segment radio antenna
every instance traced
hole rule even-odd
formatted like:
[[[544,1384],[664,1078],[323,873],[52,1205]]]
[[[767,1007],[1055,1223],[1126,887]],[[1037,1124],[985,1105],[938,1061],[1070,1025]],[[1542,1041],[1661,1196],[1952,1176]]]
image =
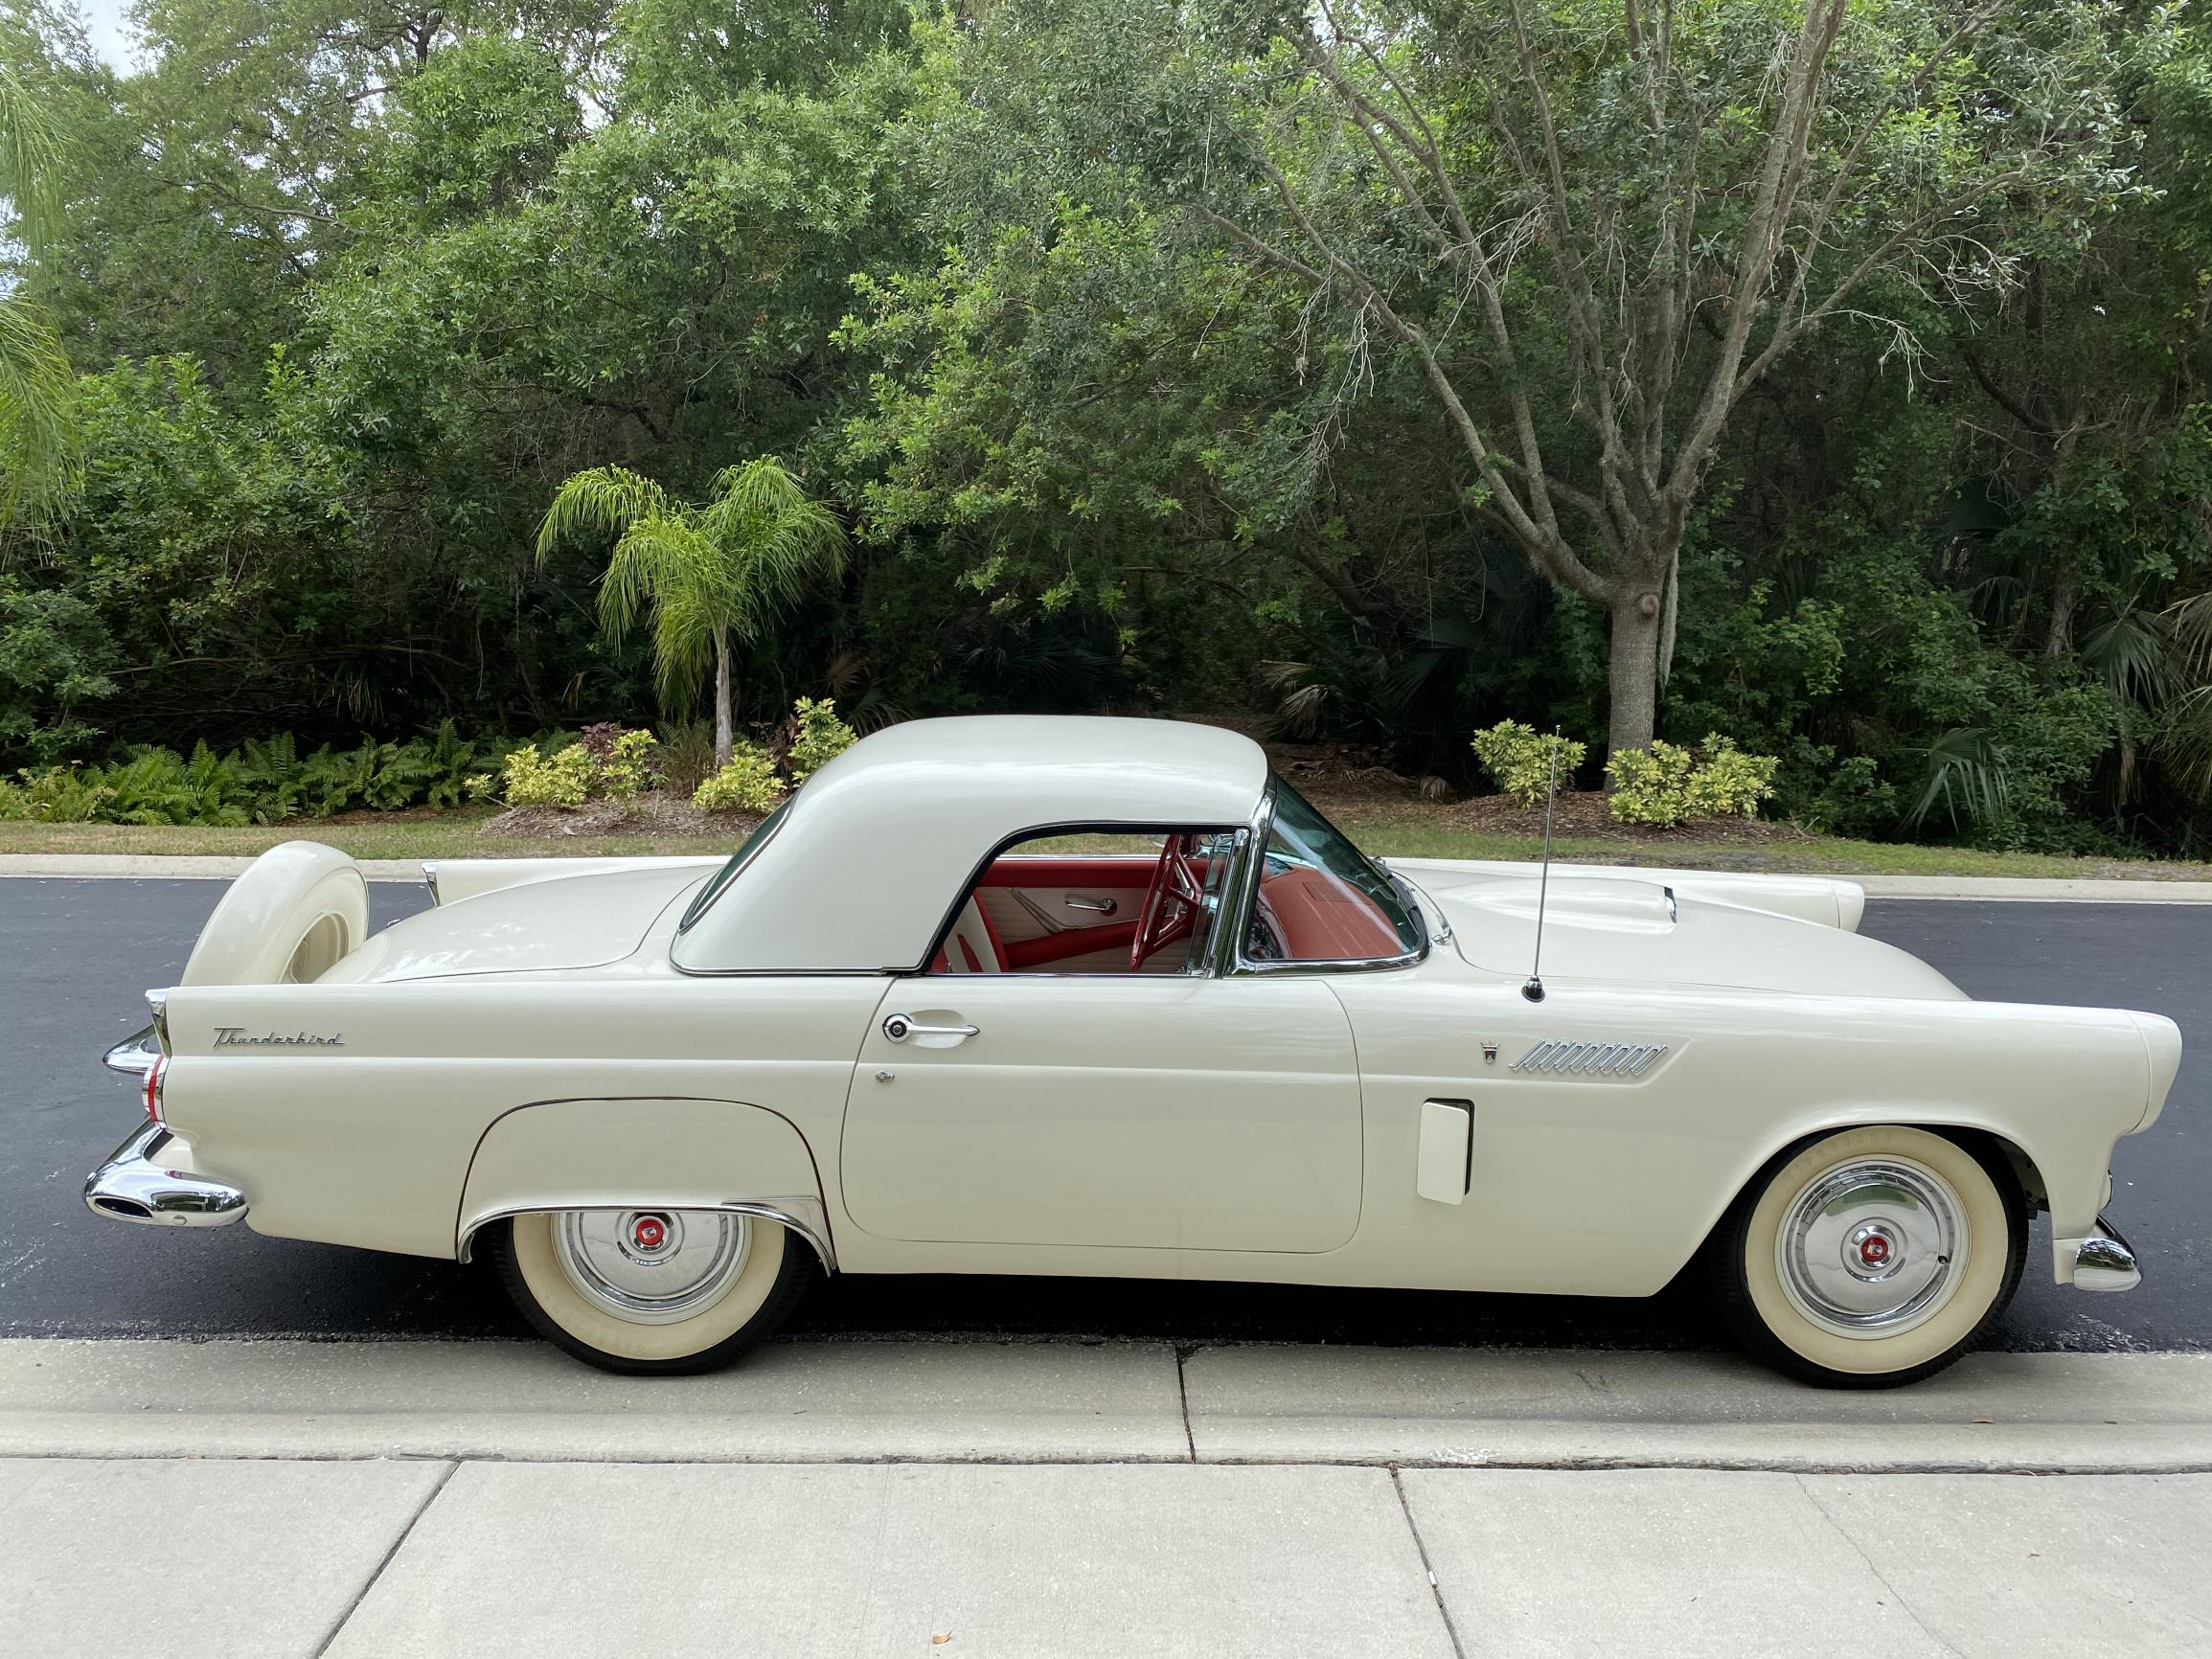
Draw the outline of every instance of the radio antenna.
[[[1550,757],[1550,776],[1547,793],[1542,859],[1539,875],[1539,898],[1537,917],[1535,949],[1531,974],[1521,989],[1522,996],[1533,1003],[1542,1002],[1546,994],[1540,975],[1540,956],[1546,900],[1548,894],[1548,870],[1551,853],[1557,790],[1560,743],[1560,729],[1555,726]]]

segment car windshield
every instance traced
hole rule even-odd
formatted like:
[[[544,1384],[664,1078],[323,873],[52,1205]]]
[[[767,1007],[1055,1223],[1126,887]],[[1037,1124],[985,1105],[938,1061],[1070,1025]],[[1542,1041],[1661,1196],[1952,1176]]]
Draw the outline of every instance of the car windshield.
[[[1275,807],[1259,897],[1276,949],[1266,952],[1291,960],[1372,960],[1418,951],[1425,943],[1424,929],[1395,882],[1279,775],[1274,781]]]
[[[689,929],[729,885],[748,862],[772,837],[789,809],[790,798],[787,798],[754,828],[738,850],[712,877],[691,903],[677,928],[679,934]]]

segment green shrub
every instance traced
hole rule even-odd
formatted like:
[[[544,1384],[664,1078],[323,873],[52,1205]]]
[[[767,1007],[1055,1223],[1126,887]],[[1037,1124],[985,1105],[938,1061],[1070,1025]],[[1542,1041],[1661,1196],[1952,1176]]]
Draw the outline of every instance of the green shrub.
[[[237,826],[276,823],[299,816],[325,817],[357,807],[390,811],[421,804],[444,809],[482,796],[470,784],[513,746],[506,739],[464,740],[447,720],[433,739],[395,743],[365,739],[354,749],[335,750],[327,744],[303,758],[293,737],[284,733],[219,756],[202,742],[187,757],[166,748],[135,747],[105,763],[73,763],[19,772],[15,781],[0,783],[0,818],[178,826]]]
[[[796,733],[787,757],[786,766],[794,787],[804,784],[812,773],[853,745],[858,737],[854,729],[836,716],[834,700],[800,697],[793,708]]]
[[[698,785],[692,798],[693,806],[704,811],[740,811],[763,814],[771,808],[783,790],[782,781],[766,752],[753,745],[740,744],[729,762]]]
[[[509,754],[504,764],[504,799],[511,807],[537,806],[580,807],[588,799],[595,777],[595,764],[581,741],[564,746],[547,758],[533,744]]]
[[[629,800],[648,789],[656,780],[650,761],[656,743],[649,730],[626,730],[612,722],[585,728],[581,742],[595,767],[590,793],[611,800]]]
[[[1755,817],[1759,803],[1769,796],[1779,758],[1747,754],[1720,734],[1708,734],[1700,750],[1695,751],[1654,739],[1647,749],[1623,751],[1608,760],[1607,770],[1613,786],[1609,811],[1617,821],[1661,828],[1676,826],[1695,819],[1729,816]]]
[[[1609,811],[1618,822],[1668,828],[1684,822],[1690,816],[1689,786],[1696,761],[1691,751],[1655,739],[1644,750],[1626,750],[1610,758],[1606,768],[1613,786]]]
[[[21,820],[60,823],[103,821],[104,807],[114,792],[100,781],[103,769],[71,765],[18,772],[19,783],[0,783],[0,820]]]
[[[1693,818],[1722,817],[1755,818],[1761,802],[1773,795],[1772,782],[1780,761],[1778,757],[1753,755],[1739,749],[1733,740],[1715,733],[1706,736],[1688,787],[1690,814]]]
[[[1471,745],[1486,771],[1499,788],[1524,808],[1543,803],[1551,785],[1555,755],[1559,779],[1568,780],[1586,757],[1586,744],[1555,736],[1540,735],[1525,724],[1508,720],[1474,735]]]
[[[635,798],[657,781],[651,762],[655,742],[651,733],[608,722],[585,728],[576,741],[564,743],[559,736],[515,749],[506,757],[499,792],[509,807],[555,806],[574,807],[595,799],[625,801]],[[478,800],[492,791],[488,777],[460,779],[459,791]]]

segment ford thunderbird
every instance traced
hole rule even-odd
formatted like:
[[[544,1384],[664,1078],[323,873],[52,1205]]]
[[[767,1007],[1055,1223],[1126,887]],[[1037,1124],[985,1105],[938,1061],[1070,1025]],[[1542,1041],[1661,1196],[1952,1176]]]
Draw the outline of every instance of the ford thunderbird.
[[[1825,1385],[1900,1384],[1947,1365],[1999,1317],[2028,1261],[2030,1216],[2048,1213],[2048,1271],[2082,1290],[2126,1290],[2139,1279],[2132,1251],[2103,1218],[2112,1145],[2156,1120],[2181,1055],[2177,1026],[2155,1013],[1974,1002],[1919,959],[1857,933],[1862,892],[1832,878],[1367,857],[1236,734],[1166,720],[983,717],[916,721],[875,733],[822,769],[726,858],[464,860],[428,868],[435,907],[371,934],[362,871],[335,849],[295,840],[259,857],[221,898],[175,986],[148,992],[154,1023],[107,1057],[142,1077],[146,1120],[88,1181],[97,1215],[169,1227],[246,1223],[267,1235],[450,1259],[490,1258],[532,1326],[587,1362],[632,1374],[719,1366],[772,1333],[818,1272],[1095,1275],[1640,1298],[1690,1271],[1705,1276],[1739,1339],[1780,1369]]]

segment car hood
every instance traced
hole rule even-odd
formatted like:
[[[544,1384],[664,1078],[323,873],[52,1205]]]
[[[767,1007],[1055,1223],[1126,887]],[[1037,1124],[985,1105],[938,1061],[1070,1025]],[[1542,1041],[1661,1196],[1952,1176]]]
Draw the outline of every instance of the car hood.
[[[1900,948],[1839,928],[1719,901],[1679,897],[1667,884],[1631,877],[1553,876],[1543,898],[1542,969],[1545,976],[1839,995],[1953,1000],[1965,995],[1934,969]],[[1488,970],[1525,975],[1534,960],[1540,878],[1532,875],[1459,876],[1439,880],[1424,872],[1421,886],[1451,923],[1456,945],[1468,961]]]
[[[490,891],[409,917],[376,935],[320,977],[323,984],[387,982],[469,974],[584,969],[605,966],[634,954],[674,902],[704,878],[698,867],[633,869],[550,878]]]

